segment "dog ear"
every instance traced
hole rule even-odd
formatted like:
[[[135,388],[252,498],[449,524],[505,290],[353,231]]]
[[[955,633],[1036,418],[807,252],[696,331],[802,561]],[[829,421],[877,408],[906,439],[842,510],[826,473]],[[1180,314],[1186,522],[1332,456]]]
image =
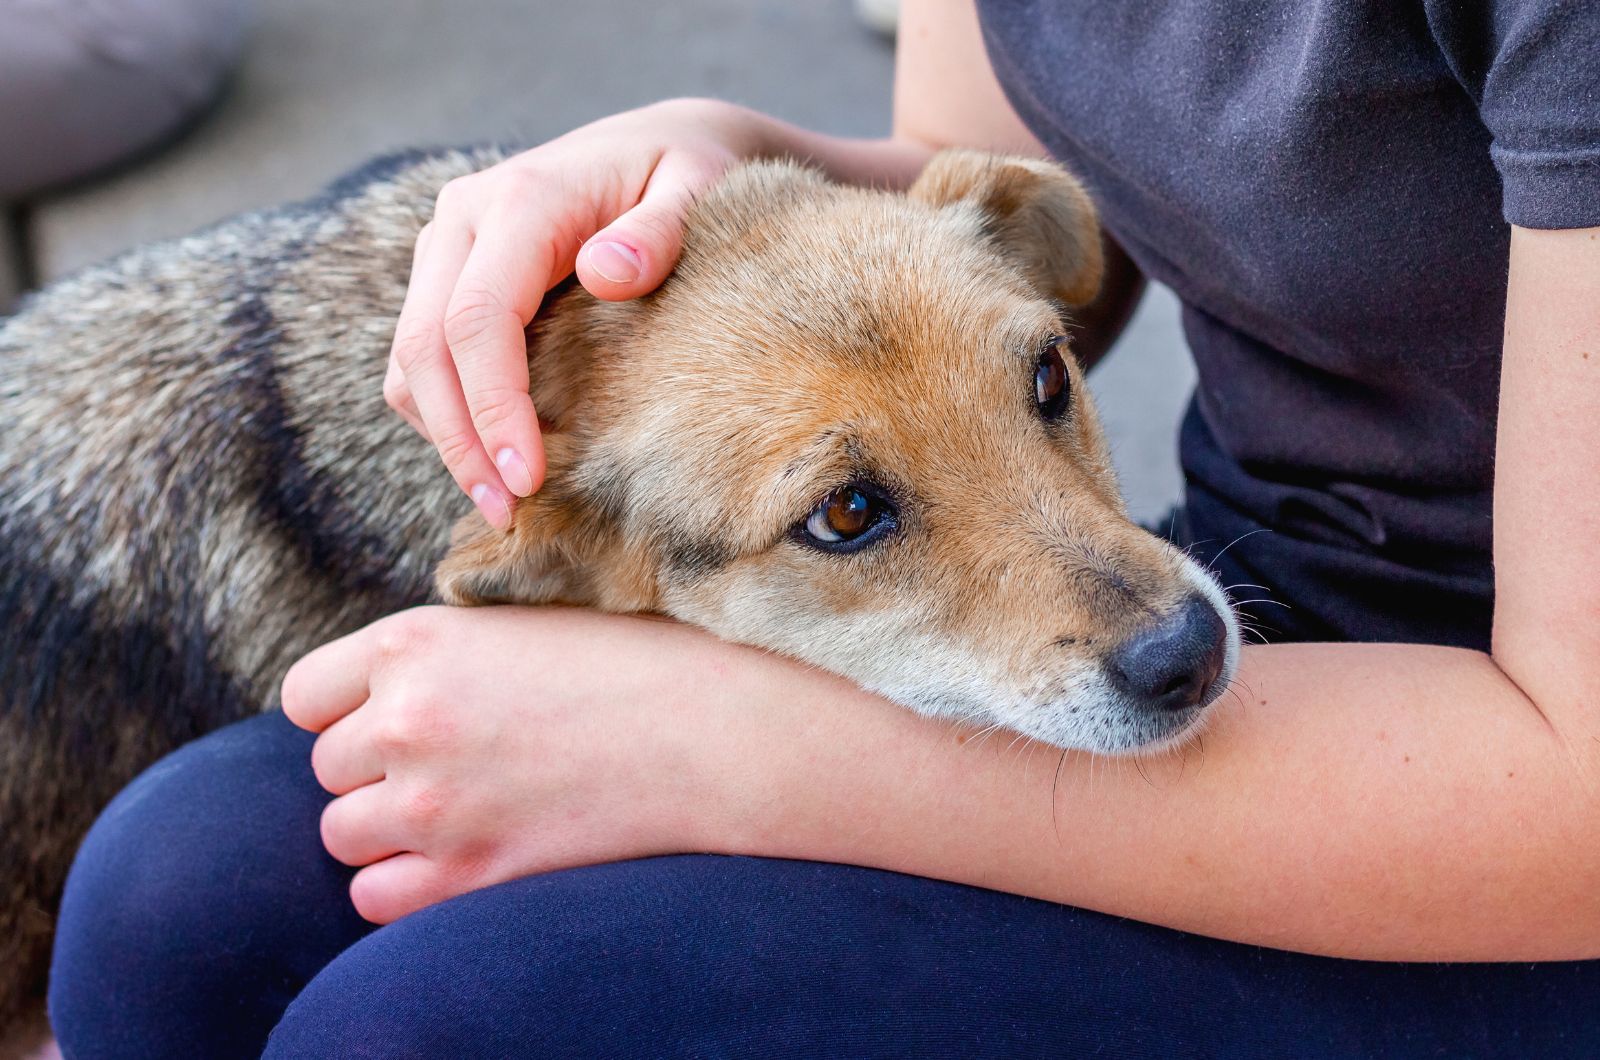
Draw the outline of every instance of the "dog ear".
[[[942,207],[965,202],[978,208],[987,232],[1006,254],[1021,263],[1033,283],[1049,296],[1076,307],[1091,302],[1100,289],[1104,260],[1096,209],[1079,181],[1059,165],[1035,159],[996,156],[973,151],[944,151],[935,156],[909,190],[909,197]]]
[[[547,464],[546,482],[537,493],[516,503],[509,531],[494,530],[477,512],[462,518],[453,530],[451,547],[434,574],[437,593],[446,604],[459,605],[562,603],[594,607],[613,612],[650,611],[657,605],[655,569],[642,549],[629,548],[614,518],[580,489],[577,480],[582,444],[565,434],[544,435]]]

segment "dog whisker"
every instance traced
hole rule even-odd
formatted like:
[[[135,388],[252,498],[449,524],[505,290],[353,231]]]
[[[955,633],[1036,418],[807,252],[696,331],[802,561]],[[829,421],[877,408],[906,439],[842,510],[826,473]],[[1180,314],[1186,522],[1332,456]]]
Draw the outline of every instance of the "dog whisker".
[[[1236,538],[1216,553],[1211,559],[1210,568],[1215,571],[1215,566],[1218,560],[1232,548],[1239,543],[1244,540],[1259,533],[1270,532],[1270,528],[1263,527],[1245,533]]]
[[[1059,829],[1057,793],[1061,772],[1068,754],[1067,750],[1061,750],[1052,781],[1050,801],[1051,805],[1052,827],[1059,841],[1060,834]]]
[[[966,747],[975,747],[985,742],[995,732],[1003,728],[1003,723],[999,722],[995,722],[985,727],[967,741]]]
[[[1039,429],[1065,411],[1055,338],[1062,313],[1017,272],[1087,277],[1082,241],[1098,239],[1098,222],[1067,174],[959,153],[932,160],[922,186],[967,204],[959,213],[831,187],[822,175],[791,164],[755,164],[693,194],[683,261],[650,309],[618,315],[573,285],[551,292],[525,339],[538,364],[528,397],[574,426],[545,435],[549,485],[515,507],[512,534],[470,515],[428,441],[372,401],[371,365],[383,363],[420,219],[442,183],[503,160],[492,150],[417,159],[304,207],[245,219],[108,267],[0,322],[0,391],[31,395],[0,423],[0,545],[23,548],[22,581],[0,555],[0,597],[36,588],[95,605],[83,647],[61,666],[54,631],[40,641],[24,614],[23,680],[0,674],[0,712],[15,687],[64,728],[0,748],[0,785],[53,793],[62,776],[50,740],[78,729],[127,743],[127,755],[88,744],[68,815],[25,840],[48,858],[20,903],[0,897],[0,939],[59,891],[82,827],[131,769],[172,750],[173,736],[263,708],[256,694],[320,641],[426,597],[430,581],[446,604],[563,604],[660,615],[878,691],[985,760],[1058,756],[1050,789],[1052,825],[1059,829],[1059,802],[1128,767],[1095,753],[1063,778],[1069,751],[1128,751],[1174,732],[1174,702],[1237,661],[1239,629],[1266,643],[1256,620],[1231,624],[1227,592],[1272,592],[1243,582],[1216,594],[1217,560],[1249,533],[1200,563],[1215,537],[1182,544],[1156,542],[1128,522],[1106,462],[1083,457],[1104,442],[1087,417],[1069,431]],[[76,693],[99,688],[101,658],[134,631],[166,633],[174,645],[107,705]],[[1032,419],[1017,417],[1017,343],[1039,341]],[[1188,745],[1178,741],[1133,763],[1146,784],[1166,784],[1170,749],[1185,769]],[[1129,635],[1153,616],[1162,622],[1138,632],[1198,658],[1157,661]],[[167,284],[202,295],[177,330],[168,326]],[[70,425],[87,403],[98,409],[94,446],[81,446]],[[868,550],[898,539],[916,563],[867,560]],[[0,642],[11,659],[17,608],[0,605]],[[104,507],[34,504],[56,494],[105,499]],[[0,967],[0,1014],[16,991],[10,967]],[[1041,616],[1075,636],[1044,645]],[[125,489],[84,488],[109,480],[108,452]],[[1176,623],[1204,615],[1205,640]],[[1153,601],[1170,602],[1179,614],[1143,615]],[[327,557],[303,555],[305,540],[329,544]],[[1083,240],[1043,238],[1071,226]],[[614,372],[590,370],[601,350]],[[259,451],[258,463],[217,459]],[[772,238],[744,239],[754,223]],[[358,511],[360,534],[341,529]]]

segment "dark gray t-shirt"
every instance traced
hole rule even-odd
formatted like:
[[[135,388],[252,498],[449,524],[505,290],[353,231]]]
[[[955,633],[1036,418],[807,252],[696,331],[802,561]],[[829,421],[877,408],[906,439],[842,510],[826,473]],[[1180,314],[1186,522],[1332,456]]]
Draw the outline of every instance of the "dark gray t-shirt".
[[[1283,639],[1399,640],[1487,647],[1492,606],[1491,485],[1510,223],[1539,229],[1600,226],[1600,0],[1226,0],[1141,0],[1135,4],[1066,0],[979,0],[984,35],[997,76],[1018,113],[1047,147],[1086,179],[1109,229],[1148,275],[1172,287],[1184,303],[1184,325],[1200,381],[1179,438],[1187,485],[1183,534],[1205,559],[1237,540],[1217,564],[1227,581],[1260,584],[1282,605],[1246,607]]]

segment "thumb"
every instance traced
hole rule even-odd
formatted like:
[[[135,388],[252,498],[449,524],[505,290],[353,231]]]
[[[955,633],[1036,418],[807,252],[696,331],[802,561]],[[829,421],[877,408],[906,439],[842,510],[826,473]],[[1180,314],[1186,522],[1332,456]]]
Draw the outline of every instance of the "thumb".
[[[675,266],[681,252],[685,217],[699,191],[716,179],[712,174],[671,173],[668,159],[664,159],[652,176],[639,202],[585,242],[577,256],[575,268],[580,282],[593,296],[605,300],[626,300],[655,290]]]

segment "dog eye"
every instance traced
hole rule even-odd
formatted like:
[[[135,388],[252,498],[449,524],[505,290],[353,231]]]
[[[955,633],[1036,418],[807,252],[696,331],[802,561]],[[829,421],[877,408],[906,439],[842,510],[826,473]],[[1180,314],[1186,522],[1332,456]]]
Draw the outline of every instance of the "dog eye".
[[[1070,399],[1070,376],[1060,348],[1064,340],[1058,336],[1047,341],[1040,355],[1034,379],[1036,401],[1041,413],[1046,420],[1054,420],[1064,412]]]
[[[865,547],[894,528],[895,522],[893,507],[876,493],[858,486],[851,485],[839,488],[824,498],[798,528],[806,543],[827,551],[854,551]]]

